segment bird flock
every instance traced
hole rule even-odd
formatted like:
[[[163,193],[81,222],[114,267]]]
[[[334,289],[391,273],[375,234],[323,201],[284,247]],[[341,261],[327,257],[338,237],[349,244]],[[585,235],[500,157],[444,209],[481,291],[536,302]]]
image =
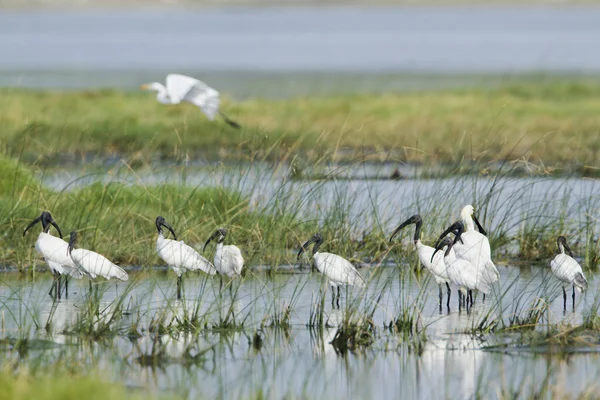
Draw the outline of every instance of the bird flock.
[[[404,221],[391,234],[389,242],[405,227],[415,224],[414,243],[420,262],[433,276],[438,285],[440,309],[443,302],[443,284],[447,290],[446,306],[450,308],[451,284],[458,289],[458,307],[470,307],[474,304],[473,291],[482,293],[483,302],[501,276],[491,258],[491,249],[487,234],[475,215],[473,205],[467,205],[461,211],[459,220],[449,226],[440,236],[434,248],[421,243],[422,217],[417,214]],[[78,232],[72,231],[68,242],[63,240],[60,228],[48,211],[44,211],[41,215],[29,224],[22,235],[39,222],[43,228],[35,244],[36,251],[42,255],[55,278],[49,294],[60,299],[63,284],[68,297],[68,278],[82,279],[85,275],[91,282],[99,276],[109,279],[128,281],[128,273],[103,256],[90,250],[75,248]],[[212,263],[190,246],[178,239],[174,229],[161,215],[154,220],[158,234],[156,245],[157,254],[177,275],[177,300],[182,298],[182,275],[189,271],[201,271],[209,275],[219,274],[221,291],[224,275],[230,280],[242,275],[244,260],[241,250],[236,245],[224,245],[228,230],[221,228],[217,229],[204,245],[202,253],[212,240],[217,242],[214,258]],[[231,119],[220,110],[219,92],[198,79],[178,74],[168,74],[165,85],[158,82],[141,85],[142,89],[157,92],[156,99],[163,104],[176,104],[187,102],[199,107],[211,121],[219,114],[226,123],[235,128],[240,128],[239,124]],[[367,283],[354,266],[349,261],[338,255],[318,251],[324,240],[320,233],[316,233],[301,246],[297,256],[298,261],[312,246],[312,256],[316,269],[327,278],[332,289],[332,304],[339,306],[341,286],[365,287]],[[557,243],[559,254],[550,262],[551,270],[562,285],[565,310],[567,303],[566,286],[573,285],[572,300],[575,307],[575,290],[582,292],[587,289],[587,281],[579,264],[574,258],[564,236],[558,236]],[[54,227],[60,237],[49,235],[50,227]],[[169,232],[174,239],[167,239]],[[454,234],[454,240],[447,235]]]
[[[443,284],[447,290],[446,307],[450,308],[451,284],[458,289],[458,305],[468,309],[474,305],[473,291],[481,293],[485,302],[485,296],[491,293],[493,286],[501,277],[491,257],[491,250],[487,233],[476,218],[473,206],[467,205],[462,209],[459,220],[449,226],[439,237],[434,247],[421,243],[422,217],[416,214],[400,224],[390,235],[390,242],[407,226],[415,224],[413,241],[421,263],[433,276],[439,288],[439,304],[441,309],[443,301]],[[129,279],[127,272],[100,254],[90,250],[76,248],[77,232],[71,231],[68,243],[62,239],[62,231],[48,210],[43,212],[24,229],[23,236],[35,225],[41,223],[42,229],[35,243],[35,249],[43,257],[54,277],[49,294],[55,298],[61,298],[63,284],[68,297],[68,278],[82,279],[86,275],[90,280],[90,291],[94,279],[100,277],[125,281]],[[230,290],[232,280],[242,275],[244,260],[241,250],[236,245],[224,245],[228,230],[219,227],[207,240],[201,252],[213,241],[217,243],[214,258],[212,263],[192,247],[178,239],[174,229],[161,215],[154,220],[157,231],[156,251],[158,255],[177,275],[177,300],[182,298],[182,275],[189,271],[201,271],[209,275],[219,274],[221,291],[223,286],[223,278],[228,277]],[[297,254],[297,260],[312,249],[312,256],[316,269],[327,278],[332,290],[332,305],[340,307],[340,290],[342,286],[366,287],[367,283],[352,263],[338,255],[319,251],[324,239],[320,233],[316,233],[301,246]],[[574,258],[564,235],[557,238],[558,254],[550,263],[551,270],[563,287],[564,309],[567,305],[566,287],[572,286],[572,300],[575,307],[575,291],[584,292],[587,288],[587,281],[579,264]],[[55,228],[60,237],[53,236],[49,233],[51,227]],[[166,238],[170,232],[173,239]]]

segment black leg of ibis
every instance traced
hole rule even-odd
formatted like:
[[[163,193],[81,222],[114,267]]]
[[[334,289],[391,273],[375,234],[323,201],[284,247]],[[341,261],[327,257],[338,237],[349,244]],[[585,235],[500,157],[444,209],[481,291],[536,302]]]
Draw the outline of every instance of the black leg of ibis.
[[[469,289],[468,295],[469,293],[470,305],[472,306],[474,302],[473,299],[473,293],[472,288],[470,291]]]
[[[333,308],[335,305],[335,289],[332,285],[331,287],[332,291],[332,300],[331,302]]]
[[[459,312],[462,307],[462,292],[459,288],[458,293],[458,298]]]
[[[563,294],[564,306],[564,310],[566,310],[567,298],[567,296],[565,288],[563,286]]]
[[[181,276],[178,276],[177,279],[177,300],[180,300],[181,298],[181,290],[182,280]]]
[[[447,292],[447,308],[449,308],[450,304],[451,290],[448,282],[446,282]]]
[[[220,273],[219,276],[220,282],[219,291],[222,291],[223,281],[222,275]]]
[[[56,274],[53,270],[52,272],[53,276],[53,280],[50,291],[48,293],[49,296],[54,297],[54,292],[56,289]]]
[[[485,303],[486,294],[484,292],[483,294],[483,301],[482,299],[483,303]]]
[[[89,289],[91,295],[92,292],[93,291],[91,278],[90,277],[89,284]]]
[[[68,287],[69,277],[67,274],[65,277],[65,298],[68,299]]]
[[[230,296],[233,297],[233,293],[232,289],[233,285],[233,280],[230,280],[229,282],[229,286]]]
[[[441,308],[441,307],[443,299],[442,287],[439,283],[438,287],[439,295],[439,300],[440,310]]]
[[[340,286],[338,286],[337,289],[337,294],[336,303],[339,310],[340,307]]]
[[[61,299],[62,288],[61,286],[62,280],[62,276],[59,274],[58,273],[57,280],[57,289],[58,299]]]
[[[575,310],[575,285],[573,285],[572,296],[572,302],[573,310]]]

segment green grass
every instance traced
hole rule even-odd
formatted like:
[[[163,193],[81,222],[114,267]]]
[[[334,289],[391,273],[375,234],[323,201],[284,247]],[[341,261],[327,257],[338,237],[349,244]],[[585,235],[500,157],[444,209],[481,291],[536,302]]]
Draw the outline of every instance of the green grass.
[[[307,97],[279,100],[250,100],[234,103],[225,98],[222,109],[244,126],[240,132],[230,128],[221,121],[209,121],[192,105],[167,106],[158,104],[151,93],[110,90],[71,92],[0,89],[0,140],[9,156],[21,155],[27,162],[44,161],[50,163],[63,156],[84,158],[90,155],[103,156],[117,154],[132,160],[147,162],[157,157],[175,159],[203,157],[210,159],[245,158],[249,154],[280,158],[299,153],[306,158],[352,159],[381,150],[387,151],[385,159],[430,164],[457,164],[464,160],[496,161],[505,159],[543,165],[545,172],[557,167],[567,167],[581,171],[594,171],[600,154],[600,83],[594,81],[558,79],[549,81],[516,83],[496,88],[316,97]],[[381,151],[370,158],[381,161]]]
[[[3,171],[0,182],[0,228],[5,233],[0,236],[0,259],[4,265],[17,265],[21,270],[42,261],[32,247],[41,229],[41,225],[36,226],[23,238],[23,229],[44,210],[50,210],[65,236],[73,229],[79,232],[78,246],[94,250],[109,257],[115,262],[130,265],[162,265],[155,251],[156,230],[154,222],[157,215],[162,215],[174,228],[179,240],[183,240],[200,251],[204,243],[217,227],[224,226],[229,228],[228,240],[245,249],[244,256],[248,263],[271,262],[276,266],[285,255],[285,249],[295,249],[300,239],[296,236],[309,237],[316,228],[314,222],[301,222],[293,215],[275,208],[269,212],[251,210],[249,199],[236,191],[215,187],[193,187],[171,184],[164,184],[152,186],[136,186],[123,183],[96,183],[66,192],[56,192],[42,186],[38,178],[25,166],[14,160],[0,157],[0,165]],[[213,247],[208,247],[205,257],[212,258]]]

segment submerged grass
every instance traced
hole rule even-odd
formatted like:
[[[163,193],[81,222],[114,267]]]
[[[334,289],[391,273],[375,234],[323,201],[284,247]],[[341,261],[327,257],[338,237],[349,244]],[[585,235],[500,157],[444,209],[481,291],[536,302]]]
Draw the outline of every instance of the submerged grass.
[[[458,164],[463,160],[499,161],[505,158],[556,167],[567,167],[589,175],[598,167],[600,144],[598,108],[600,104],[600,84],[596,81],[585,82],[564,79],[512,83],[498,88],[437,91],[433,92],[296,98],[283,100],[249,100],[234,104],[225,99],[223,108],[244,126],[240,131],[230,129],[222,122],[210,122],[192,105],[165,106],[157,103],[152,94],[109,90],[74,92],[39,91],[12,89],[0,89],[0,141],[8,154],[14,156],[20,154],[28,161],[44,160],[50,162],[63,154],[84,159],[91,154],[102,156],[118,154],[134,162],[160,158],[179,159],[204,157],[209,159],[244,158],[256,152],[267,154],[271,158],[284,158],[291,150],[308,158],[352,159],[374,149],[387,151],[385,158],[408,162]],[[381,162],[381,154],[370,157]]]

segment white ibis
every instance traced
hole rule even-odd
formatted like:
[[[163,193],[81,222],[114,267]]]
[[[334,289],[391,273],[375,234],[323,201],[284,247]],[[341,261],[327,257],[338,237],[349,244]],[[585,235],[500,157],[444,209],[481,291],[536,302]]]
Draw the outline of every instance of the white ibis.
[[[361,275],[351,263],[345,259],[335,254],[327,253],[320,253],[318,250],[323,242],[323,239],[320,233],[316,233],[306,242],[302,245],[296,258],[300,259],[302,253],[306,251],[310,244],[314,243],[312,251],[316,267],[321,273],[327,277],[332,288],[332,305],[335,299],[335,288],[337,288],[337,305],[339,308],[340,290],[340,286],[347,285],[361,287],[365,287],[365,282]]]
[[[444,254],[444,260],[447,270],[447,274],[450,281],[459,288],[459,305],[466,299],[467,308],[469,304],[469,295],[473,289],[477,290],[485,294],[489,294],[491,287],[491,283],[484,277],[481,269],[467,259],[458,258],[452,251],[452,249],[460,239],[464,228],[461,222],[457,222],[457,228],[456,237],[453,241],[450,237],[445,236],[436,247],[434,254],[432,256],[432,260],[436,253],[446,247]],[[471,296],[471,305],[473,304],[472,295]]]
[[[195,105],[201,109],[209,120],[213,120],[218,112],[227,124],[239,130],[240,126],[237,122],[232,120],[219,110],[220,104],[219,92],[209,86],[205,83],[197,79],[179,74],[169,74],[166,78],[166,86],[158,82],[151,83],[142,85],[140,88],[144,90],[157,91],[157,101],[163,104],[178,104],[184,101]]]
[[[62,234],[58,225],[54,220],[50,212],[44,211],[41,215],[30,223],[24,230],[23,237],[29,229],[38,223],[42,223],[42,231],[39,235],[35,243],[36,251],[43,256],[49,267],[54,277],[54,282],[49,293],[51,296],[53,292],[60,300],[61,294],[61,277],[65,275],[65,288],[67,298],[68,296],[68,276],[72,277],[76,279],[81,279],[83,274],[74,264],[72,260],[67,254],[68,243],[62,239]],[[49,234],[50,226],[54,226],[61,238],[55,237]]]
[[[101,276],[107,279],[115,278],[122,281],[128,281],[128,274],[121,268],[103,256],[95,252],[84,249],[75,249],[75,245],[77,240],[77,233],[73,230],[70,234],[70,238],[67,250],[67,254],[71,257],[75,266],[81,270],[85,275],[94,280],[97,276]],[[91,280],[90,281],[90,289],[91,287]]]
[[[241,274],[244,262],[240,249],[234,245],[224,245],[223,243],[227,234],[227,230],[223,228],[218,228],[206,242],[203,249],[203,252],[212,240],[217,240],[217,246],[214,258],[214,266],[220,275],[221,281],[220,288],[222,288],[222,276],[225,275],[231,278],[242,275]]]
[[[472,205],[467,205],[461,211],[461,220],[465,232],[461,235],[462,243],[457,243],[452,247],[455,249],[456,257],[460,259],[464,259],[481,269],[482,275],[490,285],[499,279],[499,273],[494,263],[491,259],[491,250],[488,238],[486,237],[487,233],[481,225],[474,214],[474,209]],[[440,235],[440,240],[450,232],[455,231],[458,223],[454,223]],[[479,229],[480,233],[475,230],[475,223]],[[485,301],[485,293],[483,298]]]
[[[158,234],[156,245],[157,252],[160,258],[166,262],[175,272],[177,276],[177,299],[181,299],[181,295],[182,275],[188,271],[196,271],[200,270],[210,275],[214,275],[216,271],[214,267],[210,262],[191,247],[184,243],[184,241],[178,241],[175,233],[172,227],[166,222],[162,216],[158,216],[155,221]],[[162,227],[167,228],[173,236],[173,240],[164,238]]]
[[[435,248],[422,244],[420,239],[421,235],[421,230],[423,222],[421,216],[417,214],[415,214],[400,225],[395,229],[390,237],[389,241],[392,242],[393,238],[405,227],[412,224],[415,224],[414,242],[421,264],[433,275],[435,280],[438,285],[440,307],[441,307],[443,295],[442,290],[442,284],[445,284],[447,288],[447,306],[449,306],[451,291],[449,284],[449,280],[445,266],[443,254],[439,253],[434,257],[432,257],[435,251]]]
[[[557,239],[557,244],[559,252],[550,263],[551,269],[554,275],[561,281],[563,290],[564,309],[566,310],[567,300],[567,296],[565,286],[569,285],[573,286],[572,296],[573,308],[575,307],[575,288],[581,293],[587,289],[588,283],[584,275],[580,264],[573,258],[573,254],[564,236],[559,236]]]

